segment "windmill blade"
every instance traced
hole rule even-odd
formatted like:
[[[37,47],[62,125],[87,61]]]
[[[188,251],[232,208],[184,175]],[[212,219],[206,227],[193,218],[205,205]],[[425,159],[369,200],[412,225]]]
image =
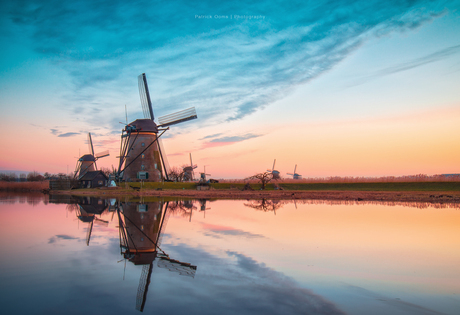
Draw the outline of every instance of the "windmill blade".
[[[178,273],[179,275],[186,276],[193,278],[194,278],[196,272],[197,266],[192,265],[189,263],[182,262],[168,257],[160,257],[157,264],[158,267],[168,269],[169,271]]]
[[[162,140],[161,138],[158,138],[158,144],[160,151],[160,156],[163,164],[163,168],[166,174],[165,175],[166,178],[168,179],[167,173],[168,175],[171,171],[171,170],[167,157],[165,153],[166,152],[163,145]]]
[[[101,225],[108,226],[109,222],[110,221],[103,220],[96,217],[94,217],[96,224]]]
[[[88,142],[90,154],[92,154],[94,157],[94,152],[92,140],[91,135],[91,133],[88,133]]]
[[[196,111],[194,107],[192,107],[187,109],[170,114],[162,116],[158,118],[159,123],[158,127],[165,127],[184,122],[189,120],[196,119],[197,117]]]
[[[109,156],[109,150],[107,150],[96,154],[95,157],[97,159],[104,157]]]
[[[190,165],[192,168],[193,170],[193,166],[191,152],[190,154]]]
[[[294,174],[288,173],[286,174],[289,175],[294,176]]]
[[[148,87],[145,73],[142,73],[142,74],[138,76],[138,82],[140,98],[141,103],[143,110],[144,118],[153,120],[154,118],[153,110]]]
[[[272,168],[272,172],[275,168],[276,159],[274,159],[273,167]]]
[[[87,246],[89,246],[91,235],[92,230],[93,226],[93,222],[92,220],[89,228],[87,234],[86,242]]]
[[[296,173],[296,169],[297,165],[295,165],[294,171],[294,175]]]
[[[151,279],[151,277],[153,266],[152,262],[148,265],[143,265],[143,267],[140,279],[137,293],[136,304],[136,310],[143,312],[147,296],[148,289]]]

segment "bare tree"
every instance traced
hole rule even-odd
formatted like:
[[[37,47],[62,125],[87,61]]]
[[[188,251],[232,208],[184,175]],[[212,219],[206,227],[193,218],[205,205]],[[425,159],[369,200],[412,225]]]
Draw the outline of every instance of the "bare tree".
[[[35,171],[28,173],[27,177],[27,181],[43,181],[45,179],[42,175]]]
[[[248,180],[259,180],[262,186],[261,189],[264,190],[266,186],[266,184],[270,182],[273,178],[273,176],[272,172],[263,172],[265,173],[260,173],[247,178],[245,179]]]
[[[273,211],[276,215],[276,210],[277,210],[283,207],[283,205],[287,202],[285,202],[278,200],[273,200],[264,199],[260,200],[252,200],[247,203],[244,203],[245,206],[259,210],[266,212],[269,211]]]
[[[184,172],[182,168],[176,167],[172,167],[170,170],[170,172],[168,174],[169,179],[175,182],[179,182],[183,181],[184,177]]]
[[[17,179],[17,178],[16,174],[12,173],[8,174],[4,173],[0,173],[0,181],[16,181]]]

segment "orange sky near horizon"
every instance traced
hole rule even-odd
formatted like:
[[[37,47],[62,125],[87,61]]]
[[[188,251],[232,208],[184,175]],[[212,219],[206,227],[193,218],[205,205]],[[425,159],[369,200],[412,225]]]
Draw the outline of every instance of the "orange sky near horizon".
[[[460,147],[456,144],[460,142],[460,107],[448,107],[437,110],[412,112],[402,116],[384,117],[378,119],[342,120],[307,123],[296,121],[286,126],[262,125],[259,130],[262,136],[240,142],[201,149],[198,139],[209,132],[210,127],[163,140],[171,166],[181,166],[189,161],[188,153],[184,153],[182,148],[188,147],[192,153],[194,163],[198,164],[198,171],[203,171],[203,165],[214,178],[244,178],[258,172],[264,171],[272,166],[273,159],[277,158],[276,167],[285,178],[287,173],[292,173],[295,164],[297,164],[297,172],[305,177],[354,176],[399,176],[404,175],[457,173],[460,159]],[[15,154],[3,154],[0,164],[0,169],[7,169],[56,173],[74,170],[78,154],[85,154],[88,150],[85,137],[58,138],[52,135],[45,129],[27,125],[22,128],[15,128],[11,122],[6,122],[5,129],[8,136],[2,138],[2,147]],[[95,147],[96,152],[110,148],[111,156],[98,161],[98,167],[118,166],[119,136],[103,137],[93,136],[94,145],[105,144],[101,147]]]

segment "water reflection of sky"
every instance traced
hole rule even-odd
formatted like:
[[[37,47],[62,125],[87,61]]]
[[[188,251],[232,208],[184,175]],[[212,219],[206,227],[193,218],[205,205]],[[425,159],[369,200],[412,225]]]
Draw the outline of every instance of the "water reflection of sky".
[[[189,205],[172,213],[164,229],[161,246],[172,258],[198,266],[194,279],[159,267],[155,260],[144,313],[188,314],[345,314],[457,314],[460,309],[460,234],[460,211],[455,208],[421,208],[372,204],[360,205],[345,205],[284,203],[273,212],[246,206],[249,201],[214,201],[202,208],[196,201],[194,211]],[[80,314],[84,312],[102,314],[135,313],[136,298],[142,267],[123,260],[120,252],[116,214],[107,211],[98,217],[109,224],[94,222],[89,247],[86,242],[89,223],[78,220],[75,210],[64,204],[45,204],[40,201],[29,202],[23,198],[22,203],[0,202],[0,230],[2,254],[0,260],[0,299],[4,313],[26,314],[59,313]]]

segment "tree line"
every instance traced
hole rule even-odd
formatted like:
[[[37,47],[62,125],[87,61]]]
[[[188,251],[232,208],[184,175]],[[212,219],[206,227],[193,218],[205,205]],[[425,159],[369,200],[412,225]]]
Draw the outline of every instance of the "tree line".
[[[19,174],[19,176],[15,173],[0,173],[0,181],[12,182],[25,181],[35,182],[48,180],[53,179],[58,179],[69,178],[72,176],[62,173],[54,174],[46,172],[43,175],[37,172],[33,171],[33,172]]]

